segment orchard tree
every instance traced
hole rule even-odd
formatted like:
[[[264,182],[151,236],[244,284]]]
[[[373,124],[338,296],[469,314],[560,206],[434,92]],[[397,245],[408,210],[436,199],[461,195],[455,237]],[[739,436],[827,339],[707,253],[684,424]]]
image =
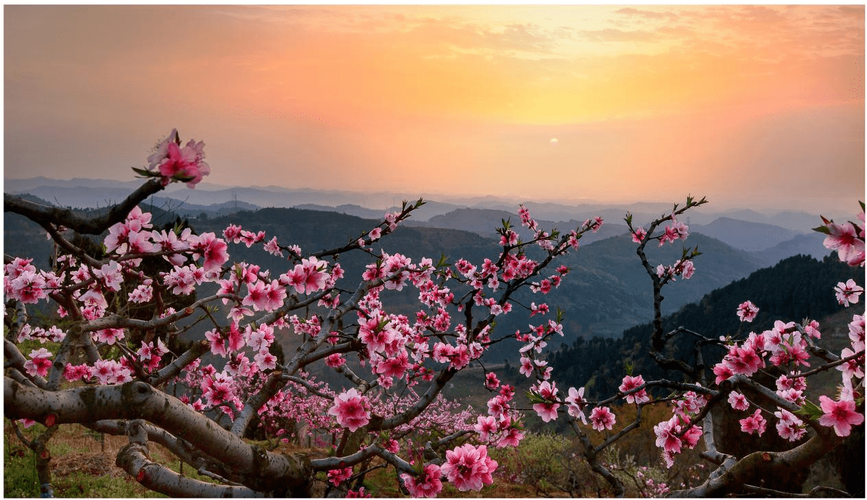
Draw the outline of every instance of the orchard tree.
[[[688,330],[662,331],[662,287],[692,276],[697,249],[686,249],[675,263],[650,264],[644,247],[687,239],[688,227],[676,218],[707,201],[690,198],[643,229],[626,220],[654,290],[655,319],[648,349],[661,366],[681,374],[676,380],[644,380],[640,374],[625,376],[618,393],[591,402],[580,387],[559,391],[541,354],[550,338],[562,334],[561,319],[543,301],[570,273],[554,259],[578,247],[582,233],[599,230],[603,220],[593,217],[567,233],[542,229],[522,205],[520,223],[533,232],[524,242],[507,220],[499,230],[501,252],[479,262],[412,259],[398,253],[374,252],[371,245],[392,232],[424,202],[408,203],[341,247],[311,253],[263,232],[230,225],[220,234],[182,229],[156,231],[138,204],[174,181],[193,187],[209,172],[202,141],[182,143],[174,130],[136,172],[148,180],[129,197],[100,216],[88,218],[5,194],[4,208],[37,222],[64,252],[53,269],[39,270],[28,257],[4,256],[5,342],[4,410],[17,434],[35,452],[43,493],[50,493],[50,455],[44,446],[61,424],[77,423],[100,433],[126,435],[130,443],[117,453],[116,464],[147,488],[174,496],[308,496],[315,492],[336,496],[365,496],[361,481],[373,468],[394,468],[402,492],[417,497],[435,497],[447,481],[463,492],[492,484],[498,463],[488,455],[489,447],[517,447],[523,437],[522,399],[480,360],[488,347],[512,336],[521,344],[521,373],[536,380],[528,395],[531,408],[546,422],[566,417],[583,445],[581,457],[621,495],[625,491],[620,479],[599,460],[603,451],[631,432],[640,432],[642,407],[657,404],[673,407],[672,417],[653,428],[662,457],[671,465],[682,449],[704,446],[703,457],[717,467],[700,486],[671,494],[717,496],[728,493],[767,493],[757,484],[761,476],[810,465],[845,439],[863,420],[864,319],[857,314],[850,325],[852,343],[838,355],[819,348],[819,324],[778,323],[772,331],[714,340]],[[793,447],[786,452],[757,451],[741,459],[716,451],[711,409],[725,404],[743,412],[742,431],[766,433],[769,422]],[[458,372],[476,364],[484,367],[488,410],[479,415],[443,398],[442,391]],[[860,223],[822,221],[827,245],[852,266],[864,266],[863,205]],[[298,452],[282,454],[246,438],[255,430],[271,438],[284,439],[304,426],[308,435],[327,436],[333,445],[327,456]],[[803,396],[809,376],[833,368],[841,371],[841,389],[812,403]],[[212,482],[187,478],[148,458],[150,442],[159,443]],[[229,257],[238,244],[287,259],[284,268],[268,270]],[[526,309],[534,322],[526,331],[496,332],[495,321],[515,309]],[[697,347],[693,362],[666,357],[666,343],[678,336],[694,337]],[[64,325],[37,325],[28,314],[28,305],[51,301]],[[346,277],[338,258],[350,252],[369,254],[369,264],[360,276]],[[206,332],[184,352],[169,352],[165,339],[196,328]],[[89,255],[67,233],[99,235],[106,233],[102,256]],[[412,315],[400,314],[386,306],[390,294],[417,294]],[[617,419],[615,402],[637,406],[636,419],[617,433],[610,433]],[[728,349],[724,361],[713,367],[704,364],[700,347],[711,343]],[[840,303],[857,304],[862,289],[850,281],[837,286]],[[278,363],[275,341],[288,335],[298,347]],[[755,380],[756,373],[774,373],[777,388],[768,388]],[[19,428],[38,422],[47,430],[28,439]],[[746,301],[735,313],[749,322],[758,311]],[[542,299],[527,306],[516,295],[525,287]],[[332,372],[343,382],[327,384],[315,376]],[[167,266],[141,266],[142,260],[164,258]],[[650,397],[656,388],[670,391],[665,398]]]

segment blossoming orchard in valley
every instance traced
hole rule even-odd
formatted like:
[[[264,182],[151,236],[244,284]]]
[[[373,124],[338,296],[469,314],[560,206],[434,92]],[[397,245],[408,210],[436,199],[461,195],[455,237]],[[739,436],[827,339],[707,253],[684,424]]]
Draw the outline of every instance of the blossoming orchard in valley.
[[[395,469],[402,492],[415,497],[436,497],[448,482],[462,492],[491,485],[499,463],[488,454],[491,448],[519,446],[524,435],[522,406],[530,408],[546,423],[566,418],[582,446],[581,459],[620,495],[625,487],[600,458],[603,451],[631,432],[649,432],[640,427],[642,407],[659,404],[671,409],[671,417],[652,427],[662,459],[671,467],[682,451],[704,445],[703,456],[714,469],[699,485],[670,494],[709,496],[756,492],[762,477],[813,464],[863,424],[864,316],[855,314],[849,326],[851,343],[839,355],[819,348],[821,325],[810,319],[801,324],[777,322],[771,330],[715,340],[690,331],[663,332],[660,307],[663,287],[694,275],[697,249],[686,248],[675,263],[650,263],[644,248],[649,244],[665,245],[688,239],[689,227],[677,218],[707,201],[691,198],[644,227],[634,227],[631,214],[625,219],[654,292],[653,332],[646,347],[660,366],[681,376],[652,381],[629,372],[616,393],[589,400],[584,387],[558,389],[543,354],[550,337],[563,334],[560,316],[539,300],[526,307],[514,295],[525,287],[542,300],[566,279],[579,279],[554,261],[568,251],[577,251],[582,233],[599,230],[604,221],[592,217],[570,232],[542,229],[522,205],[519,220],[534,236],[523,242],[507,220],[499,230],[501,252],[480,262],[421,259],[415,262],[400,253],[373,252],[370,245],[391,233],[424,202],[409,203],[342,247],[312,253],[259,231],[230,224],[221,234],[178,228],[157,230],[137,204],[174,181],[193,187],[209,172],[202,141],[183,144],[174,130],[136,172],[149,179],[127,199],[100,217],[88,218],[7,195],[4,209],[27,217],[44,227],[59,250],[52,269],[39,270],[27,256],[5,256],[5,341],[4,409],[21,439],[34,450],[42,489],[50,490],[50,457],[44,445],[60,425],[77,422],[96,432],[129,436],[129,443],[117,454],[117,464],[148,489],[177,496],[309,495],[318,481],[330,495],[362,496],[367,493],[350,485],[373,461]],[[525,398],[490,371],[478,390],[490,393],[485,412],[477,414],[445,399],[440,392],[459,371],[478,363],[489,346],[510,335],[520,341],[520,373],[536,381]],[[784,452],[757,451],[740,458],[717,451],[711,409],[724,404],[739,413],[742,433],[777,433],[792,446]],[[327,457],[269,451],[244,439],[255,427],[279,438],[289,421],[333,438],[334,447]],[[840,224],[823,218],[825,245],[852,267],[864,267],[864,205],[859,221]],[[665,342],[677,335],[724,347],[728,354],[714,367],[666,356]],[[150,442],[157,442],[214,482],[183,477],[149,458]],[[241,245],[287,259],[286,268],[267,271],[252,263],[232,261],[232,250]],[[809,402],[804,395],[810,376],[829,370],[840,371],[839,391]],[[516,308],[525,308],[534,322],[526,331],[498,332],[494,320]],[[412,316],[387,311],[381,297],[413,288],[417,298]],[[170,339],[191,324],[207,324],[205,338],[179,352],[170,351]],[[361,276],[347,276],[337,258],[348,252],[369,253],[369,263]],[[28,313],[28,305],[53,301],[58,324],[38,325]],[[101,255],[95,256],[74,245],[73,233],[100,235],[107,231]],[[858,304],[862,289],[852,279],[830,290],[842,305]],[[278,336],[298,337],[301,347],[280,362],[273,349]],[[618,403],[636,407],[635,419],[615,433]],[[733,313],[747,324],[761,311],[747,298]],[[310,373],[328,369],[346,380],[342,386],[326,384]],[[46,427],[38,439],[27,439],[19,430],[38,422]],[[775,388],[760,384],[754,375],[773,367]],[[651,396],[659,388],[671,394],[662,399]]]

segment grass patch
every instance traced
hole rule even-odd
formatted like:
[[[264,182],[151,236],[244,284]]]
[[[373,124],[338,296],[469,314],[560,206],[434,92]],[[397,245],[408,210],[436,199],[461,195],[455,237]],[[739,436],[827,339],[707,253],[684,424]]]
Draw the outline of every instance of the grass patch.
[[[83,497],[98,498],[166,498],[166,496],[146,489],[130,478],[114,477],[104,475],[100,476],[94,476],[85,472],[76,472],[67,476],[56,478],[53,482],[54,493],[56,497],[65,498],[79,498]]]
[[[36,471],[35,456],[32,452],[21,444],[10,442],[8,436],[4,441],[4,484],[3,497],[8,498],[39,497],[39,483]]]

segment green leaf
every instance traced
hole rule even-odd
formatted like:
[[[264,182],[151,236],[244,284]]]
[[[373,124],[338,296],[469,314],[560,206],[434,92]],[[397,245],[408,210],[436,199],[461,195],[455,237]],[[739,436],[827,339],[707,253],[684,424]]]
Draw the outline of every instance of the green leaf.
[[[805,402],[800,409],[794,412],[795,414],[805,416],[813,420],[818,420],[824,413],[821,409],[809,400],[805,400]]]
[[[818,232],[828,235],[832,234],[830,230],[827,226],[823,226],[825,225],[814,228],[812,228],[812,230]]]
[[[528,399],[531,404],[547,403],[550,402],[546,400],[539,396],[539,395],[528,390],[526,393]]]
[[[439,260],[436,265],[435,268],[437,269],[441,269],[449,266],[446,255],[442,253]]]
[[[132,170],[139,175],[143,177],[154,177],[159,175],[158,173],[144,169],[140,168],[132,167]]]

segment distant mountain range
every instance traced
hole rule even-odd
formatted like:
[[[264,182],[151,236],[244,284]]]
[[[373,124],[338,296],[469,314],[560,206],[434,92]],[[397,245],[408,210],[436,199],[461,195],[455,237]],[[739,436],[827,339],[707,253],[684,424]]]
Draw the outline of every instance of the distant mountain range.
[[[495,196],[482,196],[474,197],[430,196],[423,193],[362,192],[289,188],[275,186],[235,187],[202,182],[193,190],[179,184],[169,185],[159,196],[203,206],[233,202],[242,202],[261,208],[271,207],[325,209],[366,217],[371,216],[380,217],[387,210],[394,209],[403,199],[413,201],[420,197],[427,199],[429,204],[413,216],[415,220],[426,221],[437,215],[443,215],[459,208],[476,208],[516,212],[518,203],[523,202],[535,218],[559,222],[585,219],[592,216],[600,216],[610,223],[621,223],[624,213],[631,211],[637,224],[645,224],[660,215],[671,211],[672,203],[644,202],[628,204],[612,204],[584,202],[571,204],[509,199]],[[123,181],[80,178],[61,180],[36,177],[25,179],[4,179],[4,192],[14,194],[29,193],[61,206],[84,208],[100,207],[122,199],[141,184],[141,180]],[[719,217],[773,225],[802,233],[819,224],[817,215],[802,212],[784,211],[773,214],[765,214],[749,209],[716,211],[711,204],[689,214],[689,224],[709,224]],[[370,210],[379,214],[366,213]]]
[[[570,339],[579,336],[616,336],[626,328],[648,320],[651,308],[649,280],[635,255],[635,245],[627,234],[626,226],[613,220],[604,225],[598,233],[588,233],[581,241],[582,248],[562,259],[574,272],[551,299],[551,306],[563,308],[569,319],[566,326]],[[686,245],[697,246],[704,254],[696,260],[697,271],[692,280],[681,280],[666,290],[665,311],[669,313],[713,290],[791,255],[808,254],[820,258],[827,253],[820,234],[800,234],[780,227],[725,218],[713,221],[705,226],[694,224]],[[353,205],[330,207],[318,205],[312,210],[289,208],[256,209],[245,202],[224,202],[208,205],[180,204],[170,197],[154,197],[155,206],[145,208],[154,211],[154,224],[172,222],[177,216],[187,217],[195,230],[220,232],[230,223],[265,231],[283,243],[298,243],[304,251],[315,251],[342,245],[375,225],[381,213]],[[431,217],[424,222],[415,218],[383,242],[383,248],[417,258],[423,255],[435,258],[444,253],[450,260],[461,256],[476,261],[496,255],[498,247],[494,228],[509,218],[515,228],[529,235],[519,224],[520,216],[510,211],[464,207]],[[35,256],[37,263],[45,263],[51,248],[41,229],[16,215],[6,213],[5,218],[4,250],[7,254]],[[242,245],[234,249],[233,259],[256,259],[264,267],[285,266],[285,260],[267,255],[258,248],[246,249]],[[672,263],[679,257],[682,244],[648,249],[655,263]],[[362,271],[367,261],[348,256],[341,260],[349,276]],[[565,222],[539,221],[545,229],[556,226],[565,232],[580,223],[577,219]],[[524,320],[512,315],[502,328],[508,331],[527,327]],[[545,299],[528,293],[518,299],[527,304]],[[758,237],[766,233],[770,235],[760,246],[748,236]],[[751,251],[739,247],[748,246],[767,247]]]
[[[340,213],[367,219],[380,219],[386,211],[398,209],[393,205],[386,209],[369,208],[370,204],[390,205],[400,198],[394,193],[365,193],[272,187],[230,187],[201,183],[193,190],[175,183],[146,202],[183,217],[197,219],[220,216],[241,211],[254,211],[264,207],[292,208]],[[769,216],[749,209],[721,212],[712,210],[712,204],[686,214],[684,219],[693,234],[704,234],[738,249],[754,253],[755,261],[763,265],[771,265],[788,256],[802,254],[820,258],[829,253],[822,245],[822,236],[809,230],[818,224],[818,216],[801,212],[783,211]],[[470,199],[444,201],[428,200],[407,222],[408,226],[469,231],[487,238],[497,238],[496,228],[505,220],[511,220],[513,226],[526,239],[531,233],[520,226],[516,202],[488,196]],[[528,201],[524,204],[544,227],[570,231],[588,217],[601,216],[607,222],[599,232],[585,235],[583,245],[628,232],[622,218],[628,210],[632,212],[634,224],[646,224],[654,218],[671,211],[672,205],[661,203],[637,203],[627,206],[582,203],[578,205]],[[81,208],[101,208],[121,200],[141,184],[140,180],[122,182],[108,180],[79,178],[68,180],[59,180],[38,177],[29,179],[6,179],[4,189],[11,194],[27,193],[54,205]]]

